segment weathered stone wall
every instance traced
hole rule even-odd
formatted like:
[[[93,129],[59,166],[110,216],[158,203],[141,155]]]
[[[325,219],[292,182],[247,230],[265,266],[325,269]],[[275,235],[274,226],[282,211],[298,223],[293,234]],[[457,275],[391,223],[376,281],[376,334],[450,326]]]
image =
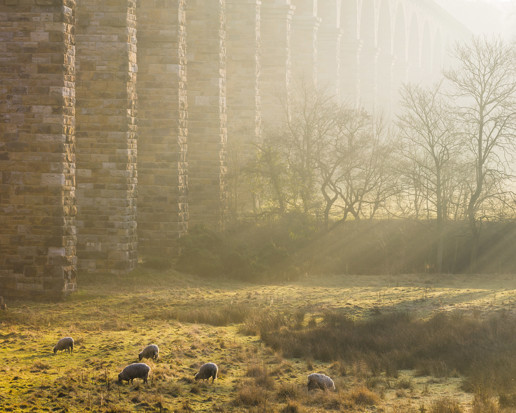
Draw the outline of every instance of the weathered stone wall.
[[[59,295],[76,289],[75,180],[75,137],[74,133],[75,69],[74,29],[76,4],[74,0],[0,0],[0,232],[0,295],[20,295],[31,296],[43,294]]]
[[[142,254],[172,256],[176,250],[177,238],[186,232],[188,220],[188,204],[187,200],[188,178],[187,150],[188,122],[186,54],[186,25],[185,0],[146,0],[138,2],[137,15],[139,28],[138,33],[138,171],[138,228],[139,250]]]
[[[342,38],[341,19],[341,0],[327,0],[318,4],[318,15],[321,19],[321,25],[317,35],[317,76],[318,86],[320,89],[333,96],[339,97],[340,93],[343,76],[341,62],[341,42]]]
[[[124,272],[133,269],[137,260],[136,207],[137,174],[136,169],[136,102],[136,0],[90,0],[79,2],[77,9],[77,114],[77,152],[78,246],[79,268],[88,271]]]
[[[188,170],[189,225],[204,224],[218,229],[224,221],[226,209],[226,184],[225,180],[226,168],[227,117],[226,108],[226,27],[225,0],[189,0],[186,5],[188,78]]]
[[[250,192],[244,176],[244,169],[254,154],[262,132],[260,82],[261,59],[260,18],[261,0],[226,0],[227,30],[227,105],[228,131],[227,160],[229,173],[228,178],[228,210],[233,217],[245,215],[252,211],[255,197]]]
[[[293,0],[295,11],[292,21],[292,38],[291,42],[292,54],[292,63],[293,87],[298,88],[305,88],[312,87],[317,85],[317,61],[318,57],[317,36],[321,20],[317,15],[317,0]]]
[[[263,0],[261,11],[261,69],[261,90],[262,116],[264,124],[264,129],[270,128],[282,119],[286,112],[289,100],[289,91],[292,81],[291,39],[292,25],[292,18],[295,9],[290,0]]]

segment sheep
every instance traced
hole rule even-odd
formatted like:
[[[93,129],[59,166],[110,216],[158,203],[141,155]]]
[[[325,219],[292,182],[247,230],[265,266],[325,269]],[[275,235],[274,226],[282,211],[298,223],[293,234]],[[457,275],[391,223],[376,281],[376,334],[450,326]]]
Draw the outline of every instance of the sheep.
[[[159,349],[157,345],[153,344],[146,346],[138,355],[140,362],[143,358],[147,358],[158,359],[159,353]]]
[[[313,373],[308,376],[308,381],[307,386],[309,391],[310,390],[318,388],[322,390],[330,389],[335,391],[335,385],[332,379],[324,374],[317,373]]]
[[[198,373],[196,373],[194,377],[196,381],[199,380],[208,380],[208,382],[211,377],[212,379],[212,384],[217,377],[218,371],[218,366],[214,363],[206,363],[201,366]]]
[[[74,346],[74,341],[72,337],[65,337],[61,339],[60,339],[54,347],[53,350],[54,354],[55,354],[60,350],[68,351],[72,354]]]
[[[147,383],[148,376],[151,369],[147,364],[143,363],[134,363],[126,366],[118,376],[118,382],[121,383],[125,380],[125,381],[133,383],[134,378],[142,378],[144,383]]]

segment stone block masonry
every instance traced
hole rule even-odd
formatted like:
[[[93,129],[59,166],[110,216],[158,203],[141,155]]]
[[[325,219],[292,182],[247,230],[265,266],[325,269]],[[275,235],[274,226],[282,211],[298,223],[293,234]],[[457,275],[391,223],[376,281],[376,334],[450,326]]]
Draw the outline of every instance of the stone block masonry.
[[[77,148],[78,248],[79,268],[88,271],[105,271],[113,273],[122,273],[133,269],[137,262],[137,237],[136,214],[137,168],[136,113],[137,106],[136,83],[137,70],[136,29],[136,0],[91,0],[80,2],[77,7],[77,132]]]
[[[137,12],[138,30],[138,167],[139,174],[138,189],[138,229],[139,251],[148,256],[173,256],[177,250],[177,239],[187,231],[188,215],[187,191],[188,187],[187,141],[188,129],[186,38],[186,25],[185,0],[170,0],[164,8],[162,0],[147,0],[138,2]]]
[[[292,19],[295,9],[290,0],[262,0],[260,29],[261,33],[261,91],[262,117],[264,125],[264,131],[273,128],[284,119],[289,103],[289,92],[292,82],[292,55],[291,47]]]
[[[227,131],[227,161],[229,173],[227,178],[228,188],[228,216],[235,218],[244,216],[253,211],[255,197],[249,190],[244,174],[245,169],[250,160],[255,156],[256,146],[260,141],[262,129],[261,116],[260,77],[261,48],[260,19],[261,0],[226,0],[227,32]]]
[[[226,208],[226,150],[227,134],[226,93],[226,27],[225,0],[189,0],[186,5],[188,78],[188,182],[189,225],[204,224],[218,229],[223,225]]]
[[[76,244],[75,217],[77,212],[75,190],[75,16],[76,0],[0,0],[0,296],[58,296],[76,289]]]
[[[292,39],[291,44],[292,50],[293,88],[309,88],[317,85],[317,66],[318,52],[317,35],[321,21],[317,14],[317,8],[318,2],[315,0],[295,0],[294,4],[296,8],[292,21]]]

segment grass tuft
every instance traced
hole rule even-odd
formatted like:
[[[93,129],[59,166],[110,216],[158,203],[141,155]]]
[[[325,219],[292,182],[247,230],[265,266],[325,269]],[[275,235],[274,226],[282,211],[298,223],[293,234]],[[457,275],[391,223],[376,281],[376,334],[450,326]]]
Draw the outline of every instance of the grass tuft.
[[[373,406],[379,403],[380,399],[378,395],[366,387],[362,386],[352,390],[350,394],[350,398],[352,399],[355,404],[362,406]]]
[[[432,403],[430,407],[429,413],[463,413],[463,410],[458,402],[449,398],[442,398]]]

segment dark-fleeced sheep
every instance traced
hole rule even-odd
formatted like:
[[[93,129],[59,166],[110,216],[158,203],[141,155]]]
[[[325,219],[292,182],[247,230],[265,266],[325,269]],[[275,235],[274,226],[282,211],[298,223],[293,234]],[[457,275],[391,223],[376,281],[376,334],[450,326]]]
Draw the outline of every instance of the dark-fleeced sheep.
[[[308,390],[316,389],[327,390],[327,389],[331,390],[335,390],[335,385],[332,379],[324,374],[317,373],[313,373],[308,376],[308,382],[307,384]]]
[[[147,364],[143,363],[134,363],[126,366],[118,376],[118,382],[121,383],[125,380],[132,383],[135,378],[143,379],[143,383],[147,383],[148,376],[151,369]]]
[[[208,380],[212,377],[212,384],[217,377],[218,373],[218,366],[214,363],[206,363],[201,366],[198,373],[195,374],[195,380]]]
[[[153,344],[147,346],[140,352],[138,356],[140,361],[144,358],[158,359],[159,353],[159,349],[157,345]]]
[[[60,339],[54,347],[53,350],[54,354],[61,350],[70,352],[71,354],[73,351],[74,345],[74,341],[72,337],[65,337],[61,339]]]

